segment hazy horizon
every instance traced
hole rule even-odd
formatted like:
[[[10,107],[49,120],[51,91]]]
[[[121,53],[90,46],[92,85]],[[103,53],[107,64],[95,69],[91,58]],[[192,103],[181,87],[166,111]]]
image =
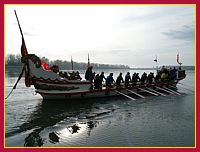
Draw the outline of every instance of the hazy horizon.
[[[21,37],[14,12],[16,10],[24,36],[28,52],[40,56],[44,56],[51,60],[65,60],[70,61],[72,56],[74,61],[83,62],[87,62],[89,53],[91,63],[110,64],[120,64],[127,65],[131,67],[149,67],[167,65],[178,65],[176,61],[177,55],[179,52],[179,58],[183,65],[195,66],[195,32],[196,26],[195,15],[196,17],[195,5],[183,5],[178,5],[61,5],[5,5],[5,26],[6,54],[16,54],[20,53],[21,41]],[[158,62],[153,62],[156,57]]]

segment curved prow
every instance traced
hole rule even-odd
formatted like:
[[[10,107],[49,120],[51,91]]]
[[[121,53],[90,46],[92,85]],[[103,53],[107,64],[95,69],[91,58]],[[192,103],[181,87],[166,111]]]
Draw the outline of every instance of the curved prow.
[[[180,69],[179,68],[178,73],[177,79],[182,80],[180,79],[184,79],[186,76],[185,70]]]

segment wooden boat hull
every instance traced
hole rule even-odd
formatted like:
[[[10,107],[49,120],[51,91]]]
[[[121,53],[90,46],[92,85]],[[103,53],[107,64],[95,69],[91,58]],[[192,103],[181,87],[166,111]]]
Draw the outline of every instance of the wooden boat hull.
[[[146,85],[141,85],[125,87],[118,87],[108,88],[104,87],[101,89],[97,89],[79,92],[58,91],[48,91],[36,90],[36,93],[38,93],[42,96],[44,100],[66,100],[77,99],[96,98],[107,97],[120,96],[121,94],[119,92],[126,95],[131,95],[138,96],[133,93],[141,94],[145,94],[144,93],[152,95],[160,95],[156,93],[147,89],[164,92],[160,89],[158,88],[163,87],[175,87],[177,83],[178,82],[171,82],[169,83],[156,84]],[[165,93],[169,94],[168,92]]]

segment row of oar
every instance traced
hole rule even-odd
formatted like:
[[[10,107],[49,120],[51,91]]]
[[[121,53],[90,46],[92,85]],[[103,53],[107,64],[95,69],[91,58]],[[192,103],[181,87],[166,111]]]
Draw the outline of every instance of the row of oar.
[[[196,92],[195,91],[195,86],[191,87],[193,86],[187,86],[189,85],[186,86],[185,84],[179,83],[178,84],[180,88],[188,91],[192,93]],[[190,90],[190,88],[191,88],[191,89]]]
[[[142,88],[138,88],[142,91],[148,93],[152,95],[157,96],[161,95],[162,96],[166,96],[166,95],[158,91],[158,90],[162,90],[164,92],[171,94],[181,95],[181,94],[173,90],[166,87],[156,87],[157,91],[153,89],[149,88],[144,89]],[[136,99],[128,95],[117,90],[115,90],[115,92],[123,96],[132,100],[136,100]],[[133,94],[134,94],[139,97],[144,99],[146,97],[138,93],[128,89],[126,89],[127,91]]]

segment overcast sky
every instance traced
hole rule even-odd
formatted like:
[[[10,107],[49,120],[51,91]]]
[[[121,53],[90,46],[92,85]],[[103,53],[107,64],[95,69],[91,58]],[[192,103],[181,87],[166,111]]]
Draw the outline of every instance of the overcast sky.
[[[52,60],[60,59],[70,61],[72,56],[74,61],[81,62],[87,62],[88,53],[89,53],[91,62],[109,64],[124,64],[133,67],[152,67],[156,65],[154,61],[157,55],[158,62],[158,66],[167,65],[177,65],[176,60],[177,53],[180,53],[180,61],[185,65],[194,65],[195,49],[195,5],[5,5],[5,26],[6,54],[19,54],[21,45],[21,37],[14,11],[16,10],[23,32],[28,52],[40,56],[44,56]]]

